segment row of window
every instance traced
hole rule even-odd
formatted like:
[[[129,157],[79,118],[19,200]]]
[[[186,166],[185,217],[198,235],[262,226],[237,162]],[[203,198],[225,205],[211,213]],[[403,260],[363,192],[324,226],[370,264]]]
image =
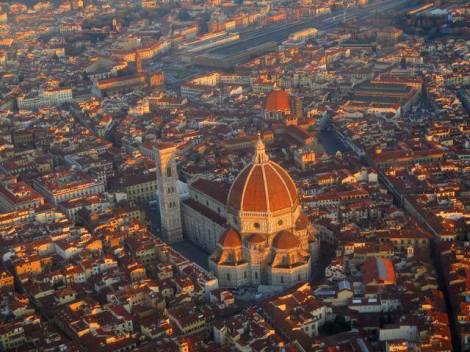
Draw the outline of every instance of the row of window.
[[[254,222],[256,223],[253,223],[253,227],[258,230],[259,228],[260,230],[260,224],[258,222]],[[281,226],[283,225],[283,221],[284,220],[280,219],[277,224],[279,225],[277,226]]]
[[[227,281],[231,281],[231,277],[229,273],[227,273],[226,276]],[[254,279],[257,280],[258,280],[258,272],[254,272]],[[284,280],[284,276],[281,276],[280,278],[280,282],[282,283],[286,282]],[[301,276],[299,273],[297,276],[297,281],[301,281]],[[244,279],[247,279],[247,273],[245,270],[244,275]]]

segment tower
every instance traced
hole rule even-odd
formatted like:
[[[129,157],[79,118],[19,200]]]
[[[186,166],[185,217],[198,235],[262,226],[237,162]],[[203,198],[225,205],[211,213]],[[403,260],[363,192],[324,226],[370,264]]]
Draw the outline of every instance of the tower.
[[[144,73],[143,72],[143,65],[141,55],[140,56],[139,51],[136,51],[136,69],[138,74]]]
[[[180,202],[177,187],[178,178],[176,166],[176,147],[170,144],[158,144],[156,151],[156,159],[157,181],[159,196],[159,205],[161,220],[161,227],[162,239],[169,243],[176,243],[183,240],[182,232],[181,217]]]

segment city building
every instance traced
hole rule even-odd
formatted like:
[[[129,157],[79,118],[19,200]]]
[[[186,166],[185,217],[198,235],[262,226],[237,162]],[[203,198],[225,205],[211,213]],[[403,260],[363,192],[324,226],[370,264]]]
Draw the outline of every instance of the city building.
[[[23,96],[18,97],[17,100],[18,108],[22,110],[34,110],[46,106],[57,106],[65,103],[69,103],[73,101],[72,90],[71,88],[63,88],[59,89],[52,89],[40,91],[38,94],[33,93]]]
[[[104,192],[104,183],[101,181],[92,179],[87,175],[81,172],[73,171],[58,171],[43,176],[33,181],[34,188],[50,202],[55,205],[73,198],[78,198]]]
[[[314,231],[307,218],[302,214],[296,185],[286,171],[270,159],[259,136],[252,162],[245,167],[233,182],[228,195],[226,208],[228,228],[220,238],[217,247],[210,257],[210,268],[217,276],[221,287],[232,287],[266,285],[291,286],[299,282],[309,280],[311,273],[311,264],[317,259],[319,246]]]
[[[8,183],[0,185],[0,210],[8,212],[22,210],[33,208],[40,206],[44,203],[44,198],[36,191],[32,187],[22,181],[18,182]]]

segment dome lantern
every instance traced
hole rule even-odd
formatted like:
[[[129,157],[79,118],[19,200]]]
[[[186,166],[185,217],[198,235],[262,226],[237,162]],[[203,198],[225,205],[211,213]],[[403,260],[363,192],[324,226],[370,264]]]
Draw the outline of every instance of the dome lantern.
[[[258,138],[255,147],[255,153],[253,161],[253,163],[257,164],[261,164],[269,162],[269,157],[265,149],[265,145],[263,141],[259,132],[258,133]]]

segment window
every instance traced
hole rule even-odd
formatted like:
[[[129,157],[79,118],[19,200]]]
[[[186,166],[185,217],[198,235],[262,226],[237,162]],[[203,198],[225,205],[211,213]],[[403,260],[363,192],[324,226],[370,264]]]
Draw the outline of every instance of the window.
[[[226,275],[227,281],[230,281],[230,275],[228,272]]]
[[[284,283],[284,278],[285,277],[281,276],[281,281],[280,279],[281,283]]]
[[[256,223],[253,224],[253,226],[255,229],[259,229],[260,228],[260,224],[256,222]]]
[[[244,277],[246,280],[247,276],[247,272],[244,272]]]
[[[171,167],[167,167],[166,171],[166,175],[167,177],[171,177],[172,176]]]
[[[255,272],[255,279],[258,279],[258,274],[259,273]]]
[[[282,219],[278,221],[278,225],[281,226],[283,224],[283,220]]]
[[[298,275],[298,281],[302,280],[301,279],[301,275],[299,273]]]

